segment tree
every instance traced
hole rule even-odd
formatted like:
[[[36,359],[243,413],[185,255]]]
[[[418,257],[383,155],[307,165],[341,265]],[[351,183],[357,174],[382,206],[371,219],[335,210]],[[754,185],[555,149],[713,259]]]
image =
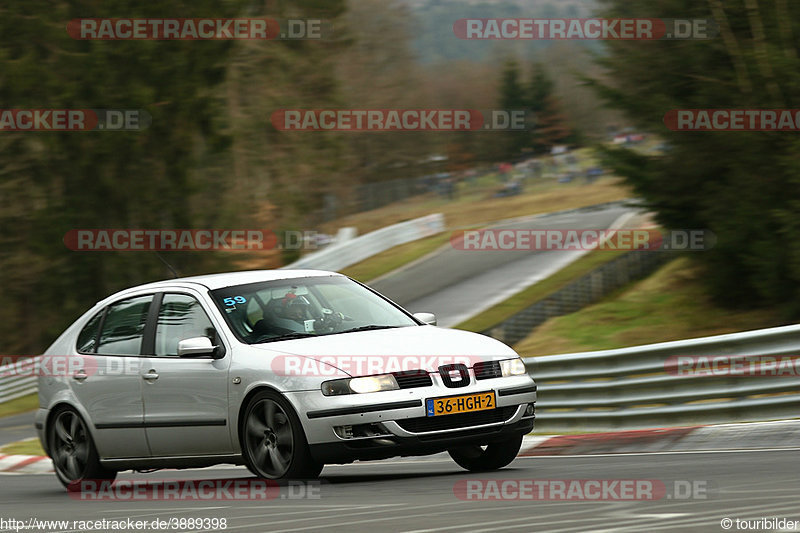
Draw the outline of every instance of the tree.
[[[557,144],[567,142],[573,134],[566,122],[566,118],[560,110],[560,106],[554,92],[555,84],[541,64],[535,64],[531,72],[531,78],[527,88],[527,106],[534,114],[535,126],[533,130],[531,143],[536,151],[543,151]]]
[[[232,137],[231,152],[221,162],[229,168],[217,168],[218,175],[224,176],[231,192],[230,204],[238,206],[235,215],[240,222],[273,229],[298,229],[314,223],[314,214],[323,207],[325,194],[337,189],[346,178],[343,168],[348,160],[342,137],[326,132],[301,132],[279,131],[270,122],[271,115],[278,110],[330,108],[341,106],[341,83],[336,71],[337,58],[348,45],[348,36],[338,21],[344,12],[344,0],[300,0],[290,3],[258,0],[256,15],[279,19],[298,18],[321,19],[334,28],[328,39],[262,41],[258,40],[237,41],[228,61],[224,83],[219,89],[225,104],[226,130]],[[245,267],[275,267],[281,264],[279,256],[260,253],[248,258]]]
[[[344,107],[359,109],[413,109],[426,107],[422,102],[422,90],[414,56],[410,47],[412,31],[408,6],[395,0],[362,0],[358,2],[351,2],[340,26],[347,34],[350,44],[337,58],[337,72],[341,85],[340,98]],[[341,136],[346,146],[348,164],[345,176],[356,178],[350,182],[362,183],[412,177],[416,163],[431,153],[432,132],[378,132],[346,133]]]
[[[122,287],[171,276],[154,252],[72,252],[62,243],[68,230],[95,228],[163,228],[224,227],[228,221],[218,198],[223,187],[214,176],[196,170],[225,151],[227,140],[214,126],[222,106],[213,89],[224,80],[224,65],[232,44],[224,41],[80,41],[69,38],[64,22],[79,17],[151,16],[175,17],[177,13],[200,12],[209,17],[236,16],[244,2],[219,3],[213,0],[164,1],[146,6],[131,0],[109,0],[105,2],[49,2],[34,0],[4,4],[0,11],[0,59],[4,76],[0,77],[0,97],[5,107],[70,109],[103,108],[145,109],[152,117],[152,125],[140,132],[3,132],[0,138],[0,248],[0,331],[7,353],[39,353],[62,329],[97,300]],[[168,258],[183,274],[220,269],[226,260],[212,253],[172,253]]]
[[[527,108],[529,101],[526,94],[525,88],[520,80],[520,71],[518,63],[513,60],[507,60],[501,75],[500,98],[500,104],[502,109],[507,110],[523,110]],[[504,132],[499,134],[505,136],[505,156],[513,158],[520,155],[524,150],[529,149],[531,138],[525,132],[515,131]]]
[[[540,113],[547,109],[549,101],[553,94],[554,84],[541,64],[536,63],[533,67],[530,81],[528,89],[528,103],[533,112]]]
[[[713,17],[720,27],[719,37],[706,40],[636,42],[609,42],[609,54],[602,62],[612,83],[594,85],[607,100],[627,113],[633,123],[664,138],[670,149],[660,156],[644,155],[625,150],[607,150],[607,159],[657,214],[659,223],[669,228],[708,228],[716,234],[717,243],[711,250],[693,256],[706,267],[706,283],[717,300],[732,306],[779,305],[792,317],[800,313],[800,182],[800,144],[795,133],[699,132],[673,132],[664,127],[664,115],[672,109],[752,109],[797,108],[800,101],[800,63],[797,44],[800,37],[800,4],[783,0],[742,0],[697,2],[690,0],[655,0],[646,4],[647,14],[637,12],[625,0],[606,0],[606,16],[670,17],[679,12],[686,19]]]

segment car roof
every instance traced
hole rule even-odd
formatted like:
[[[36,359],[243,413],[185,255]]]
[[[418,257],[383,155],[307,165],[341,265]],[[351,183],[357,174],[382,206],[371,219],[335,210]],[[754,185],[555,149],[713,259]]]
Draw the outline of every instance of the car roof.
[[[125,290],[157,289],[177,285],[194,284],[203,286],[211,290],[237,285],[267,281],[319,276],[335,276],[344,277],[341,273],[319,270],[307,270],[278,269],[274,270],[258,270],[231,272],[185,277],[159,281],[133,287]]]

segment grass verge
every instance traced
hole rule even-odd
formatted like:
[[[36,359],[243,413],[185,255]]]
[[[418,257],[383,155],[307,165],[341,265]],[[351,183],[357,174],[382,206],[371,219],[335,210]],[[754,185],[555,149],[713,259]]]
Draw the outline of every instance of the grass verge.
[[[37,409],[39,405],[38,400],[38,395],[34,393],[29,395],[2,403],[0,403],[0,417],[10,416]]]
[[[39,438],[31,438],[11,443],[0,447],[0,454],[7,455],[30,455],[41,456],[46,455],[38,439]]]
[[[597,250],[589,252],[551,276],[534,284],[479,314],[455,326],[457,328],[477,332],[485,331],[549,295],[602,265],[627,252],[618,250]]]
[[[369,258],[361,262],[342,269],[341,273],[363,282],[368,282],[411,262],[432,252],[448,242],[450,235],[448,231],[433,236],[394,247]]]
[[[699,268],[686,257],[680,257],[669,262],[650,276],[612,293],[600,302],[575,313],[551,319],[514,347],[524,357],[608,349],[737,332],[785,325],[777,311],[767,309],[749,310],[732,310],[719,307],[712,302],[701,281]]]

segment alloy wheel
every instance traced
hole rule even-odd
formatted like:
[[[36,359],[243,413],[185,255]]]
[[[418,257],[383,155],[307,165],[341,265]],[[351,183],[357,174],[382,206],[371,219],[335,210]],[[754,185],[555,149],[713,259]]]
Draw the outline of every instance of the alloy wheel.
[[[68,410],[60,413],[54,422],[53,441],[53,459],[55,467],[69,480],[77,480],[83,477],[89,461],[89,445],[87,429],[77,413]]]
[[[249,454],[257,468],[268,478],[281,478],[290,468],[294,452],[294,442],[290,420],[288,415],[278,403],[271,399],[261,399],[251,407],[246,425],[246,441]]]

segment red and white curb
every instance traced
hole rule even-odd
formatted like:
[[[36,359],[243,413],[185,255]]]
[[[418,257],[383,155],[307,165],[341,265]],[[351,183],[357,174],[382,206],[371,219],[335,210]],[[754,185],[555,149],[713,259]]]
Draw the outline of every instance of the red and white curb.
[[[0,473],[27,474],[44,474],[53,472],[53,467],[51,459],[45,456],[19,455],[0,455]]]
[[[636,430],[570,435],[538,436],[525,436],[519,456],[585,455],[590,454],[708,451],[771,449],[800,447],[800,420],[786,420],[770,422],[729,424]]]
[[[546,437],[534,437],[526,436],[523,443],[519,456],[582,455],[604,453],[617,453],[667,451],[685,436],[700,427],[689,427],[687,428],[666,428],[568,435],[557,435]]]

